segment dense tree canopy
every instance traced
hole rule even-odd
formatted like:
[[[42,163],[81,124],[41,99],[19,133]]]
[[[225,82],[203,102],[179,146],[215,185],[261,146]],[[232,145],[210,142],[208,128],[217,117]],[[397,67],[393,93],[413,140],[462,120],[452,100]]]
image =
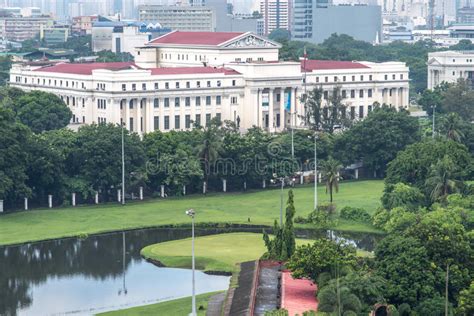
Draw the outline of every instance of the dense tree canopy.
[[[384,174],[388,163],[393,160],[399,151],[420,139],[419,126],[416,118],[410,117],[408,112],[404,111],[397,111],[396,109],[387,107],[375,108],[364,120],[357,123],[350,129],[343,133],[336,141],[335,145],[336,157],[339,157],[346,165],[358,161],[362,161],[365,166],[380,175]]]

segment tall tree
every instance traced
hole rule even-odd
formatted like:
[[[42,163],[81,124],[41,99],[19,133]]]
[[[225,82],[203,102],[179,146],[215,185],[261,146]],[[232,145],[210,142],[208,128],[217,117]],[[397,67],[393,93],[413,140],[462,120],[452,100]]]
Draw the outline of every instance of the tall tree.
[[[451,140],[458,142],[462,142],[462,141],[465,136],[463,133],[462,128],[463,122],[460,116],[456,113],[449,113],[441,118],[441,128],[440,128],[443,132],[445,137]]]
[[[468,81],[460,79],[456,84],[452,85],[445,91],[443,93],[442,111],[446,113],[454,112],[469,121],[474,121],[474,109],[472,105],[474,102],[474,92],[472,90]]]
[[[33,91],[22,95],[18,98],[14,99],[11,105],[17,116],[21,122],[30,127],[33,132],[38,133],[45,131],[62,128],[68,125],[71,119],[72,115],[71,111],[67,106],[59,97],[53,94],[41,91]]]
[[[330,192],[329,193],[330,197],[330,203],[334,202],[333,201],[333,194],[334,190],[337,193],[339,189],[340,171],[342,167],[341,163],[331,157],[329,159],[323,162],[321,166],[322,176],[325,182],[326,186],[326,193]]]
[[[426,186],[430,193],[429,194],[433,202],[440,200],[445,200],[448,194],[455,193],[459,191],[462,182],[455,178],[458,173],[458,167],[454,164],[452,159],[448,156],[444,156],[444,157],[430,167],[430,171],[426,180]]]
[[[395,158],[398,152],[403,149],[408,145],[414,143],[420,139],[419,127],[417,119],[410,116],[408,112],[398,110],[384,106],[373,110],[365,119],[357,123],[335,140],[335,150],[336,154],[342,161],[346,165],[359,161],[379,176],[384,175],[388,162]]]
[[[209,178],[215,163],[219,156],[222,148],[222,143],[221,122],[214,118],[207,125],[207,126],[203,128],[201,141],[199,145],[197,146],[198,156],[202,161],[206,183],[209,184]]]

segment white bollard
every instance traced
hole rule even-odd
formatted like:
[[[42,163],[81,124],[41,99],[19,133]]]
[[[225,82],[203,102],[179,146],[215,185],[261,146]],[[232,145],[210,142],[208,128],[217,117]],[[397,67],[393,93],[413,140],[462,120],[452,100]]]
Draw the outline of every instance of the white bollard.
[[[226,179],[222,179],[223,191],[224,192],[228,191],[227,190],[227,186],[226,183],[227,185],[227,180]]]
[[[318,182],[321,183],[322,181],[322,174],[320,173],[318,173]]]
[[[4,211],[4,201],[2,200],[0,200],[0,213],[3,213]]]
[[[121,189],[118,189],[117,192],[117,201],[120,202],[121,202]]]
[[[300,176],[300,184],[304,184],[304,177],[302,173]]]
[[[131,199],[134,200],[135,198],[135,196],[133,192],[131,194]]]
[[[24,199],[24,210],[27,211],[28,209],[28,199],[26,196]]]
[[[139,190],[139,194],[140,200],[143,200],[143,187],[140,187]]]
[[[207,190],[207,183],[205,182],[203,182],[203,194],[206,194]]]
[[[160,189],[161,187],[161,197],[164,198],[165,196],[165,186],[163,185],[161,185]]]
[[[48,204],[49,208],[52,208],[52,195],[48,195]]]
[[[99,202],[99,195],[97,191],[95,194],[95,204],[98,204]]]
[[[248,190],[247,189],[247,184],[245,180],[243,185],[244,187],[244,191]]]
[[[183,185],[183,195],[186,195],[186,185]]]
[[[355,179],[359,179],[359,171],[357,167],[355,170]]]
[[[262,183],[262,188],[265,189],[266,187],[266,180],[264,179]]]
[[[76,193],[72,193],[72,206],[76,206]]]

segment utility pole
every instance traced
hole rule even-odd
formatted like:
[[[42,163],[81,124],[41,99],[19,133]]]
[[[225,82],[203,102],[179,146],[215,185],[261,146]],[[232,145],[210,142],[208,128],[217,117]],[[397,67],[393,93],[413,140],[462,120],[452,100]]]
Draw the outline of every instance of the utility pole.
[[[124,149],[124,122],[122,122],[121,125],[121,144],[122,154],[121,152],[122,158],[121,156],[122,160],[122,205],[125,205],[125,168]]]

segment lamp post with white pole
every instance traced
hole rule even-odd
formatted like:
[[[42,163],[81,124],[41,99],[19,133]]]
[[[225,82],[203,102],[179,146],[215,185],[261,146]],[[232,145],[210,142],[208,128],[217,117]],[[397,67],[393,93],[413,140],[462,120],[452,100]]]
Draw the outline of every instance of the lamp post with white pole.
[[[190,315],[193,316],[197,316],[196,309],[195,285],[195,240],[194,233],[195,213],[194,209],[190,209],[186,211],[186,215],[190,216],[192,219],[192,310]]]
[[[432,110],[432,137],[434,140],[435,136],[435,117],[436,105],[433,105],[431,106]]]
[[[317,169],[317,136],[315,133],[314,138],[314,173],[315,177],[314,186],[314,209],[318,208],[317,207],[318,198],[317,191],[317,184],[318,180]]]
[[[121,142],[122,168],[122,205],[125,205],[125,167],[124,148],[124,123],[121,123]]]

